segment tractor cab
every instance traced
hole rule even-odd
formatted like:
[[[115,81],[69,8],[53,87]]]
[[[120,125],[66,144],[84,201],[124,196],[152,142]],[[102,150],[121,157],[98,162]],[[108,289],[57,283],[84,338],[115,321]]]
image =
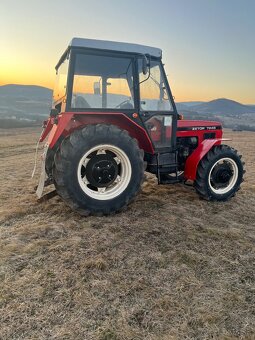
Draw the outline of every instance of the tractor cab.
[[[71,112],[119,113],[125,114],[131,120],[146,130],[154,148],[162,148],[173,149],[175,140],[172,130],[176,129],[177,113],[162,62],[162,53],[160,49],[133,44],[74,38],[60,60],[56,67],[57,77],[53,97],[53,108],[60,112]]]
[[[210,200],[225,200],[233,196],[240,186],[243,174],[243,165],[235,150],[221,144],[222,140],[222,125],[217,122],[180,120],[167,79],[162,62],[162,51],[158,48],[128,43],[74,38],[56,65],[56,81],[51,112],[40,138],[41,143],[47,138],[42,166],[42,172],[36,195],[41,197],[45,184],[54,184],[57,192],[70,207],[83,215],[96,214],[109,214],[120,210],[128,204],[140,190],[145,171],[155,174],[159,184],[171,184],[179,182],[193,181],[195,189],[201,197]]]

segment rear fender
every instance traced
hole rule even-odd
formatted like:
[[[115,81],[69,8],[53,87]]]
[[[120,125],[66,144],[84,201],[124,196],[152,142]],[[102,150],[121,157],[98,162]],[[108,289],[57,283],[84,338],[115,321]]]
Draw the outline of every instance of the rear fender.
[[[187,180],[195,180],[196,178],[197,168],[199,163],[206,154],[216,145],[220,145],[222,141],[228,141],[231,139],[207,139],[202,141],[202,142],[187,159],[185,164],[184,177]]]
[[[55,144],[58,140],[61,135],[63,134],[64,130],[70,130],[71,126],[70,122],[73,117],[73,113],[65,113],[57,116],[57,120],[50,130],[50,133],[48,138],[47,145],[51,148],[53,148]]]
[[[88,112],[84,113],[74,112],[66,112],[58,116],[58,122],[52,126],[47,143],[51,149],[55,144],[61,135],[67,136],[77,129],[83,128],[87,125],[96,124],[110,124],[118,126],[119,128],[127,131],[131,137],[137,140],[140,148],[149,153],[154,154],[154,149],[151,141],[145,129],[136,122],[131,119],[122,113],[104,113],[94,112],[92,113]]]
[[[40,137],[39,141],[42,142],[43,142],[51,130],[54,124],[54,118],[50,117],[48,119],[44,121],[43,126],[43,130]]]

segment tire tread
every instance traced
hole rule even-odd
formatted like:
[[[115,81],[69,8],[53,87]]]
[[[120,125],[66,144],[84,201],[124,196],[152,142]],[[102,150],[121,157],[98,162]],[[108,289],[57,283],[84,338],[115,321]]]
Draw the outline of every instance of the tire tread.
[[[130,136],[126,130],[122,130],[116,126],[104,124],[88,125],[80,130],[75,131],[63,141],[60,147],[55,154],[53,175],[56,189],[60,197],[68,204],[71,209],[84,216],[95,215],[111,215],[127,208],[128,204],[132,201],[141,190],[141,186],[144,180],[144,152],[140,149],[136,140]],[[107,206],[103,210],[99,210],[96,205],[93,207],[85,207],[78,204],[65,185],[64,176],[66,165],[70,164],[70,155],[73,155],[76,151],[76,147],[81,143],[85,143],[87,140],[96,139],[96,136],[102,136],[107,137],[112,136],[116,136],[120,139],[125,141],[125,143],[132,144],[136,161],[139,165],[139,171],[136,175],[139,185],[133,186],[130,191],[126,196],[124,205]]]

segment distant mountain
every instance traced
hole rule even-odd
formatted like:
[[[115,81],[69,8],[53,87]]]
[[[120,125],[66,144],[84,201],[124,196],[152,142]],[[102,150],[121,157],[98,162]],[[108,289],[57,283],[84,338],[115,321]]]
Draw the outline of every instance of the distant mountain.
[[[21,85],[12,84],[8,85],[0,86],[0,127],[11,126],[18,126],[41,125],[41,123],[48,115],[50,110],[52,97],[52,90],[44,87],[31,85]]]
[[[10,85],[6,85],[0,86],[0,96],[6,96],[10,98],[16,99],[17,98],[21,98],[29,100],[45,100],[50,101],[52,96],[52,90],[48,88],[40,86],[32,85],[24,85],[8,84]]]
[[[186,104],[181,102],[179,103],[175,103],[176,105],[177,110],[182,111],[187,110],[190,108],[186,105],[184,105]]]
[[[223,98],[219,98],[221,99],[217,99],[207,102],[192,106],[191,110],[200,113],[209,114],[213,114],[218,115],[216,114],[225,115],[239,115],[251,113],[255,113],[255,109],[251,106],[241,104],[235,101]]]
[[[178,110],[192,110],[193,107],[200,104],[205,103],[202,101],[189,101],[185,102],[180,102],[176,103],[176,106]]]
[[[52,90],[46,87],[31,85],[21,85],[12,84],[8,85],[0,86],[0,127],[13,126],[18,126],[41,125],[41,123],[48,115],[50,110],[52,98]],[[244,123],[248,126],[255,126],[255,105],[244,105],[235,101],[223,98],[219,98],[208,102],[196,101],[191,101],[175,103],[179,112],[183,113],[186,119],[200,119],[219,120],[226,126],[230,127],[242,125],[242,127]]]
[[[180,103],[180,106],[177,102],[177,107],[180,113],[182,113],[186,119],[213,120],[221,122],[223,126],[228,128],[246,130],[255,131],[255,105],[244,105],[235,101],[223,98],[217,99],[207,102],[200,103],[197,105],[188,106],[184,103]]]
[[[176,104],[180,105],[184,105],[186,107],[191,107],[204,103],[204,101],[186,101],[184,102],[179,102]]]

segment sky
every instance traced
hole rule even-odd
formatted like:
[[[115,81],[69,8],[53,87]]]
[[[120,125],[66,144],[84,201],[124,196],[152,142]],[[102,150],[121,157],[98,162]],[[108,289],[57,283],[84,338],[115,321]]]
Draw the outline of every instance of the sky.
[[[54,67],[70,41],[74,37],[120,41],[143,44],[158,47],[163,50],[163,60],[174,97],[177,102],[183,101],[210,100],[217,98],[227,98],[248,104],[255,104],[255,0],[108,0],[104,1],[84,0],[0,0],[0,85],[9,84],[32,84],[54,88],[55,71]]]

